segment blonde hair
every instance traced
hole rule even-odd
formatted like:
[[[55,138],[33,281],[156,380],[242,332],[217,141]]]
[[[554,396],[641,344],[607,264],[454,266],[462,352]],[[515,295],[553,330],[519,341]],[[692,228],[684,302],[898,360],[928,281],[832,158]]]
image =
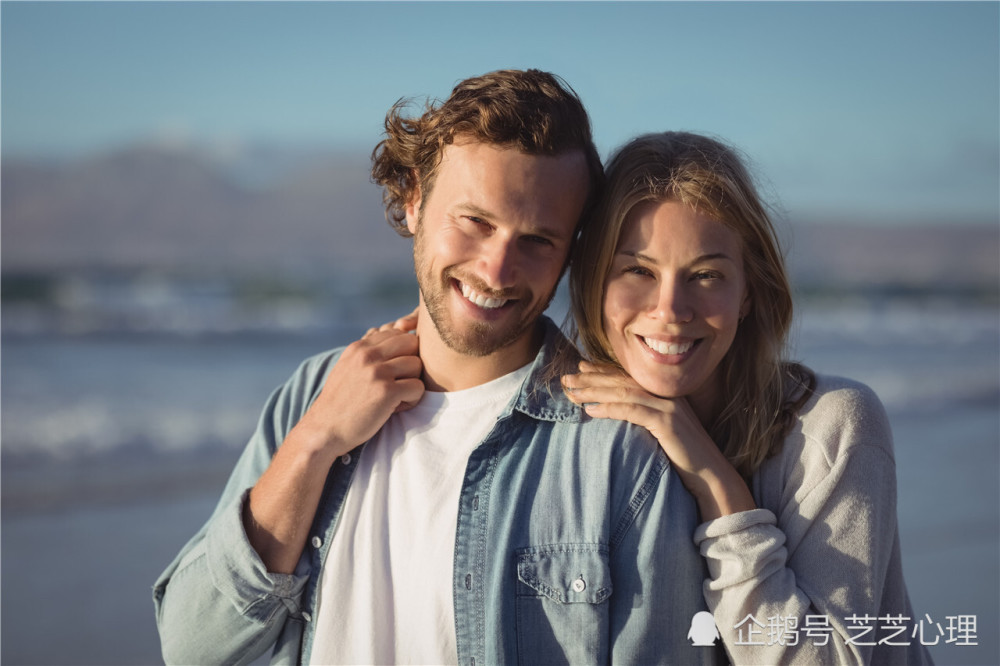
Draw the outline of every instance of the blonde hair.
[[[719,416],[706,430],[743,477],[748,479],[768,456],[776,452],[814,386],[814,375],[803,366],[783,360],[784,347],[792,319],[793,304],[780,247],[769,215],[756,190],[753,179],[735,150],[712,138],[684,132],[669,132],[640,136],[619,149],[606,166],[606,190],[594,214],[595,223],[577,242],[571,264],[570,293],[578,343],[593,360],[619,366],[604,329],[603,308],[606,281],[625,221],[637,205],[646,202],[678,201],[733,229],[741,239],[750,310],[740,324],[735,340],[720,364],[723,391]]]

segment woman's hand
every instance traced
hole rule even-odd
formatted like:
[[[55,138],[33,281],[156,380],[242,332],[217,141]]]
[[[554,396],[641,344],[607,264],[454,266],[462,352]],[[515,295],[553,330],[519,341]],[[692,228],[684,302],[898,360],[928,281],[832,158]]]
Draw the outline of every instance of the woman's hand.
[[[697,500],[703,521],[738,512],[757,508],[744,481],[709,436],[685,398],[661,398],[648,392],[623,371],[607,366],[599,366],[584,361],[580,363],[580,373],[562,376],[563,387],[570,400],[582,406],[591,417],[623,420],[646,428],[657,440],[677,471],[685,486]]]
[[[389,322],[379,327],[370,328],[365,334],[366,337],[380,331],[395,330],[400,330],[406,332],[410,332],[415,331],[417,325],[419,306],[410,313],[392,322]]]

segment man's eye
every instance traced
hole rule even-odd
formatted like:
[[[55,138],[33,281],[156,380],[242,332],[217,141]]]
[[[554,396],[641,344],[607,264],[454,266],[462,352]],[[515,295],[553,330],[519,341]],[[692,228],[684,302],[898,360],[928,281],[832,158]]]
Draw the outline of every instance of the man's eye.
[[[481,218],[473,216],[465,216],[465,219],[470,222],[473,228],[482,233],[488,233],[492,231],[493,227],[489,222]]]

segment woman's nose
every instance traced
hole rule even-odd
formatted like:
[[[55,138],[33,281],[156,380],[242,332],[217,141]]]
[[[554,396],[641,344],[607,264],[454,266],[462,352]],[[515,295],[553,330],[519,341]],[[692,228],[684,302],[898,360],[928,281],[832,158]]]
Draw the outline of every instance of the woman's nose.
[[[656,298],[653,311],[650,315],[666,323],[684,323],[692,320],[694,316],[694,310],[689,297],[684,288],[684,284],[677,280],[669,279],[661,282]]]

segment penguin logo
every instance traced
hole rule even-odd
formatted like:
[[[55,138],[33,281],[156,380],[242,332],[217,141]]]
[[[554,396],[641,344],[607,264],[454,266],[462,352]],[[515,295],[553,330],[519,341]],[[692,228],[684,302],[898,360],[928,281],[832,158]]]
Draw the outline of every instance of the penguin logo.
[[[713,617],[711,613],[707,611],[700,611],[693,616],[687,638],[693,641],[693,646],[713,646],[715,642],[720,636]]]

